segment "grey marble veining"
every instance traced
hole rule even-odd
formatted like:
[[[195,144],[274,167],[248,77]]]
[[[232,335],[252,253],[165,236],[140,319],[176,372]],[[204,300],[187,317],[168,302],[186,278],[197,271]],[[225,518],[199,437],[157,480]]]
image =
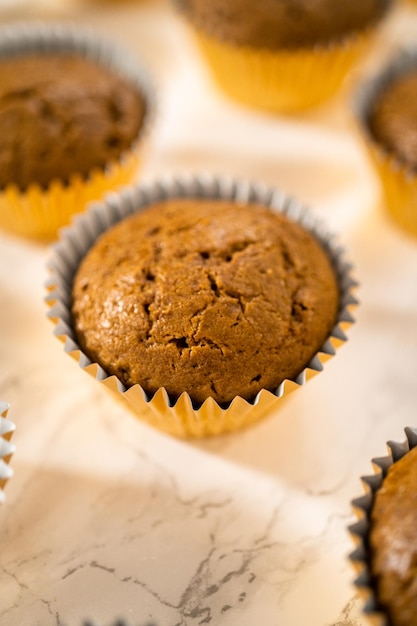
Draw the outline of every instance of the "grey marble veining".
[[[349,501],[361,492],[359,476],[370,472],[370,458],[380,454],[387,439],[401,439],[404,425],[416,426],[417,314],[417,244],[394,229],[380,208],[377,184],[352,130],[350,114],[342,98],[326,110],[294,119],[274,118],[242,109],[222,98],[209,81],[182,27],[162,1],[100,8],[66,9],[65,17],[89,21],[106,33],[116,33],[148,60],[162,88],[164,107],[143,174],[144,179],[179,170],[209,169],[248,178],[260,178],[307,201],[333,232],[339,232],[357,266],[361,304],[346,344],[320,375],[282,404],[278,412],[252,429],[215,439],[190,443],[174,440],[145,426],[76,366],[53,336],[43,300],[48,251],[42,246],[0,233],[0,398],[9,400],[17,428],[15,435],[14,475],[7,487],[7,500],[0,510],[0,626],[78,626],[86,618],[107,626],[120,615],[133,626],[153,621],[159,626],[301,626],[366,626],[352,582],[354,575],[346,556],[352,548],[346,529],[353,520]],[[415,33],[417,18],[411,9],[399,8],[383,34],[383,46],[390,46],[402,32]]]

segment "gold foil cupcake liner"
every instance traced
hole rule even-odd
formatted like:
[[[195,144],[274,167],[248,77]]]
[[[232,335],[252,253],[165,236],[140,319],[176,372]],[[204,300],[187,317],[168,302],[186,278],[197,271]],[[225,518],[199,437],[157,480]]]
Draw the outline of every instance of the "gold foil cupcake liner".
[[[10,440],[15,429],[15,425],[7,417],[9,406],[6,402],[0,401],[0,503],[4,501],[5,497],[4,492],[4,487],[13,474],[13,470],[10,466],[10,461],[12,456],[15,451],[15,447]]]
[[[352,506],[358,521],[350,526],[349,530],[356,548],[349,556],[357,575],[355,585],[362,597],[364,602],[363,611],[374,626],[390,626],[390,620],[377,598],[375,585],[370,568],[370,551],[368,539],[371,525],[371,515],[376,493],[381,486],[390,467],[417,445],[417,429],[408,427],[405,430],[406,440],[402,443],[390,441],[387,445],[389,454],[383,457],[372,459],[374,474],[361,478],[365,492],[363,496],[357,498],[352,501]]]
[[[369,47],[370,33],[359,34],[339,46],[321,47],[291,51],[272,51],[265,49],[257,49],[247,46],[236,46],[214,39],[195,29],[195,38],[209,66],[215,81],[224,92],[243,104],[280,113],[294,113],[312,108],[329,99],[339,90],[347,74]]]
[[[369,125],[369,118],[373,104],[380,94],[395,79],[413,68],[417,69],[417,48],[409,48],[398,52],[384,70],[374,78],[369,80],[359,89],[354,102],[355,113],[360,125],[361,135],[367,152],[381,183],[384,196],[385,206],[392,219],[406,232],[417,237],[417,172],[408,166],[389,151],[373,137]]]
[[[365,29],[326,44],[296,49],[269,49],[235,44],[223,40],[205,32],[203,28],[188,21],[197,42],[216,82],[224,92],[239,102],[254,107],[282,113],[293,113],[314,107],[331,98],[340,88],[347,74],[370,47],[375,29],[374,25]],[[384,13],[392,2],[386,0]]]
[[[323,369],[323,364],[346,339],[345,330],[354,322],[350,311],[357,303],[353,293],[356,283],[351,274],[352,267],[344,258],[344,251],[324,229],[304,206],[278,190],[271,189],[263,185],[240,180],[236,181],[227,178],[203,175],[156,182],[151,185],[135,187],[107,197],[102,203],[96,203],[83,215],[78,216],[72,227],[62,230],[60,241],[54,246],[49,264],[51,275],[48,285],[47,303],[51,306],[48,316],[55,324],[54,334],[65,343],[64,351],[77,361],[80,366],[108,388],[127,401],[140,417],[155,427],[178,437],[202,437],[236,430],[256,422],[268,412],[278,407],[284,398]],[[78,344],[72,325],[70,306],[73,277],[81,260],[101,233],[125,217],[161,200],[180,197],[203,198],[215,198],[263,205],[282,212],[299,223],[316,236],[330,257],[338,279],[340,294],[340,306],[336,323],[329,336],[319,350],[295,379],[283,381],[274,392],[262,389],[251,402],[238,396],[226,405],[220,405],[210,396],[200,405],[194,404],[186,391],[177,398],[170,398],[163,387],[152,396],[147,395],[142,387],[137,384],[127,389],[116,376],[109,376],[99,364],[91,361],[83,352]]]
[[[0,28],[0,58],[32,52],[59,53],[72,52],[90,59],[122,76],[135,86],[144,97],[146,102],[145,118],[138,135],[132,144],[131,149],[121,154],[119,159],[109,163],[103,168],[95,168],[86,177],[76,173],[67,181],[53,179],[45,189],[33,183],[26,190],[21,190],[12,182],[0,191],[0,228],[19,235],[41,239],[50,239],[55,237],[58,229],[62,226],[68,224],[73,214],[83,211],[89,202],[100,199],[108,192],[132,183],[136,178],[155,114],[155,91],[145,68],[123,48],[83,28],[61,24],[19,23]]]

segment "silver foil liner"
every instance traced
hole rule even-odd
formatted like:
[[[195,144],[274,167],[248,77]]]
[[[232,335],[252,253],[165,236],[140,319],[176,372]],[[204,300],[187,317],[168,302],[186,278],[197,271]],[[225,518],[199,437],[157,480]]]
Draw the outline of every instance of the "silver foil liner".
[[[381,486],[390,467],[404,456],[412,449],[417,446],[417,428],[406,427],[405,431],[406,439],[403,443],[390,441],[387,444],[389,455],[372,459],[374,474],[361,478],[365,492],[363,496],[356,498],[352,501],[352,506],[358,521],[349,526],[349,531],[356,546],[355,550],[350,554],[349,558],[357,574],[354,584],[364,599],[363,611],[376,626],[392,626],[389,618],[378,600],[370,566],[369,534],[371,525],[371,515],[376,493]]]
[[[5,497],[4,490],[5,483],[13,476],[13,471],[9,464],[10,458],[15,451],[15,445],[9,441],[15,429],[15,424],[7,417],[9,406],[7,402],[0,401],[0,503],[4,501]]]
[[[305,206],[282,192],[258,183],[203,174],[161,180],[151,184],[126,189],[119,194],[108,195],[104,202],[93,204],[88,212],[77,217],[72,227],[62,230],[60,241],[53,247],[49,267],[51,276],[47,286],[50,292],[47,297],[47,303],[51,306],[48,316],[55,324],[54,334],[64,342],[66,352],[75,358],[80,366],[105,385],[125,398],[140,412],[139,405],[150,410],[142,417],[157,427],[178,436],[204,436],[234,430],[256,421],[266,412],[274,408],[279,400],[293,389],[305,384],[310,377],[323,369],[322,362],[335,354],[335,349],[346,340],[345,330],[354,320],[349,310],[358,303],[352,292],[357,285],[351,274],[352,266],[345,259],[344,250]],[[72,326],[71,311],[71,294],[73,278],[80,262],[100,234],[124,218],[162,200],[181,197],[222,199],[251,204],[260,204],[287,215],[291,219],[298,222],[318,239],[330,258],[338,279],[340,294],[340,306],[336,323],[328,338],[307,365],[292,381],[286,379],[273,392],[262,389],[251,402],[238,396],[225,406],[221,406],[212,398],[207,398],[202,405],[194,405],[189,395],[185,392],[178,398],[170,398],[164,388],[160,389],[150,397],[139,384],[127,389],[120,379],[107,373],[100,365],[92,362],[79,346]]]

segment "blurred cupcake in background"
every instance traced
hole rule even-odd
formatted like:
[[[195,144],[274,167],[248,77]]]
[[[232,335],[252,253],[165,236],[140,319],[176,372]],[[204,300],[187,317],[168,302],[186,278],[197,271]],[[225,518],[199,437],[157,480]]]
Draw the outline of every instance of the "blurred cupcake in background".
[[[256,2],[245,0],[174,0],[175,4],[189,23],[214,77],[224,92],[245,104],[278,112],[290,113],[316,106],[333,95],[340,87],[347,73],[367,49],[373,32],[391,4],[391,0],[353,0],[341,3],[333,0],[260,0]]]
[[[357,546],[350,557],[359,575],[355,582],[365,599],[364,612],[370,617],[370,623],[382,626],[415,626],[417,622],[417,538],[416,534],[417,520],[417,428],[405,428],[406,439],[404,443],[388,442],[389,455],[373,460],[375,474],[362,478],[367,494],[354,500],[353,505],[359,521],[349,528]]]
[[[138,186],[108,198],[77,219],[72,228],[64,230],[50,260],[49,316],[56,325],[55,333],[65,344],[65,350],[89,373],[128,402],[142,418],[163,431],[182,437],[200,437],[234,431],[252,424],[280,405],[281,399],[323,369],[323,364],[347,338],[342,330],[354,321],[349,311],[357,303],[352,293],[355,284],[341,249],[302,205],[279,191],[244,181],[204,176],[161,181],[149,186]]]
[[[0,401],[0,503],[5,500],[4,487],[13,474],[13,471],[10,466],[10,461],[12,456],[15,451],[15,447],[10,440],[15,429],[15,425],[7,417],[9,406],[6,402]]]
[[[417,236],[417,47],[399,51],[387,66],[376,77],[368,79],[366,83],[359,88],[355,104],[356,111],[366,148],[382,185],[386,208],[393,219],[407,233]]]
[[[0,130],[2,138],[0,146],[0,227],[18,234],[43,239],[54,237],[59,227],[69,222],[71,215],[84,209],[89,201],[100,198],[104,193],[131,182],[136,177],[142,148],[147,135],[154,108],[154,95],[146,72],[126,51],[82,29],[60,25],[19,24],[0,29]]]

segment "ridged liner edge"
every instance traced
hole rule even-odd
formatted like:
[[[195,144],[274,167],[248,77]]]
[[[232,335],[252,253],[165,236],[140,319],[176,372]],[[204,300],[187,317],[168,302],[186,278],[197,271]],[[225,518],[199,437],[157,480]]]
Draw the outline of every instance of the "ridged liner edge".
[[[372,459],[374,474],[361,477],[361,479],[365,494],[352,500],[352,507],[358,521],[347,528],[357,548],[348,556],[357,574],[354,584],[360,593],[364,601],[363,611],[375,626],[392,626],[389,618],[378,600],[372,578],[370,567],[370,554],[368,539],[371,523],[371,514],[376,493],[381,486],[390,467],[417,445],[417,428],[405,427],[406,440],[402,442],[387,441],[388,455]]]
[[[315,219],[305,206],[278,190],[272,189],[263,184],[202,174],[200,175],[168,178],[146,185],[141,185],[123,190],[120,194],[110,194],[103,202],[93,204],[88,212],[77,217],[72,226],[61,230],[61,240],[52,247],[52,256],[48,264],[51,274],[47,287],[49,292],[45,300],[50,307],[48,316],[55,324],[54,334],[65,343],[64,351],[76,359],[80,367],[87,371],[106,386],[130,399],[139,396],[157,414],[169,407],[183,417],[203,413],[220,418],[223,413],[235,409],[236,417],[261,404],[267,409],[291,390],[305,384],[307,380],[323,369],[323,364],[347,338],[344,330],[354,322],[351,311],[358,303],[352,292],[357,285],[351,274],[352,266],[344,258],[345,251],[324,228],[321,222]],[[78,346],[71,326],[70,297],[73,276],[82,257],[102,232],[125,217],[153,203],[165,199],[178,197],[217,198],[234,200],[246,203],[258,203],[285,214],[302,225],[316,236],[329,255],[338,278],[340,293],[340,307],[336,323],[329,336],[316,354],[294,380],[285,379],[273,393],[264,389],[260,391],[252,402],[236,396],[224,410],[213,398],[207,398],[201,406],[195,407],[186,391],[174,402],[169,398],[165,389],[161,388],[150,398],[139,384],[127,389],[116,376],[109,376],[102,367],[90,360]],[[203,436],[216,433],[201,432],[194,436]]]

